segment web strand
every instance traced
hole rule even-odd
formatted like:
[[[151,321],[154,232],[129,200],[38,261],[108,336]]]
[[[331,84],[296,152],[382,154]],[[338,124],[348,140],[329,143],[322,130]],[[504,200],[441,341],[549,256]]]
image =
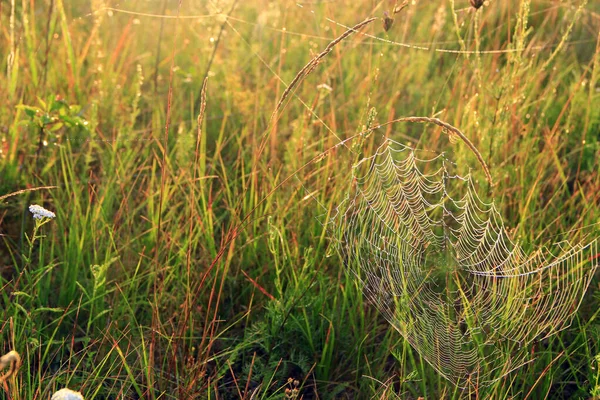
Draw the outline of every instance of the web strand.
[[[550,248],[544,247],[530,254],[510,238],[494,202],[486,203],[478,195],[471,175],[462,176],[453,172],[454,166],[443,154],[421,159],[414,149],[388,139],[373,156],[365,158],[353,167],[353,188],[330,221],[329,228],[344,262],[362,285],[365,295],[417,351],[443,376],[463,388],[472,384],[487,385],[529,362],[526,347],[529,343],[554,334],[568,327],[597,266],[598,240],[585,245],[562,242]]]

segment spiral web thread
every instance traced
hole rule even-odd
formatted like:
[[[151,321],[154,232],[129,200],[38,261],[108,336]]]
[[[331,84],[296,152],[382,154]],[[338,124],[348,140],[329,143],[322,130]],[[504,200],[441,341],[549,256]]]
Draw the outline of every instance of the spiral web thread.
[[[561,243],[526,254],[522,247],[511,240],[494,203],[484,203],[476,193],[471,175],[461,176],[451,173],[455,166],[441,154],[420,160],[413,149],[388,139],[373,156],[364,159],[353,167],[354,187],[328,223],[345,264],[356,274],[366,296],[424,359],[446,378],[461,387],[489,384],[528,362],[527,344],[567,328],[589,284],[597,263],[593,261],[598,253],[597,239],[586,245]]]

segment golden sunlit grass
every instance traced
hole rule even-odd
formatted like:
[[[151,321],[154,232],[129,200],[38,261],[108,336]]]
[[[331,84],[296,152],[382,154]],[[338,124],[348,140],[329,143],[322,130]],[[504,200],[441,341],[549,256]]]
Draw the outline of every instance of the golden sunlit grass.
[[[119,398],[462,398],[588,398],[600,394],[597,276],[570,329],[531,346],[532,362],[490,386],[461,391],[435,373],[364,298],[362,292],[333,249],[323,223],[351,187],[350,168],[358,160],[373,153],[386,137],[421,149],[451,153],[453,161],[472,168],[478,184],[496,203],[513,235],[527,250],[543,242],[599,236],[600,10],[595,2],[489,1],[397,2],[172,1],[116,2],[105,0],[8,0],[0,3],[0,51],[5,67],[0,86],[4,101],[0,116],[0,354],[18,351],[23,367],[0,387],[7,399],[44,398],[64,386],[79,391],[88,399]],[[28,240],[35,224],[26,207],[35,203],[57,214]]]

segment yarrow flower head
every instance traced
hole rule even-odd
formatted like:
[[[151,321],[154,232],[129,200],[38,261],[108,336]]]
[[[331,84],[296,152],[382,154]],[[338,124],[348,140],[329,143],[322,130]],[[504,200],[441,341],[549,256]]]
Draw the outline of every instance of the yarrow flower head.
[[[31,205],[29,206],[29,210],[33,215],[34,219],[52,218],[56,217],[55,213],[52,212],[39,205]]]
[[[71,390],[67,388],[63,388],[53,394],[51,400],[84,400],[84,399],[80,392],[76,392]]]

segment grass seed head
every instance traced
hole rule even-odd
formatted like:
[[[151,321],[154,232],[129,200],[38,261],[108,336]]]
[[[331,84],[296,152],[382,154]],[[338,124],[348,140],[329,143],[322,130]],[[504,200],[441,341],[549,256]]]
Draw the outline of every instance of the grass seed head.
[[[394,19],[391,17],[390,16],[388,12],[386,12],[388,11],[384,12],[383,25],[384,30],[387,32],[392,26],[394,22]]]
[[[470,5],[476,9],[477,9],[481,8],[484,4],[484,0],[470,0]]]
[[[0,373],[0,382],[3,382],[8,379],[16,373],[21,365],[21,359],[19,353],[15,351],[11,351],[0,358],[0,371],[6,368],[8,368],[7,372],[3,374]]]

